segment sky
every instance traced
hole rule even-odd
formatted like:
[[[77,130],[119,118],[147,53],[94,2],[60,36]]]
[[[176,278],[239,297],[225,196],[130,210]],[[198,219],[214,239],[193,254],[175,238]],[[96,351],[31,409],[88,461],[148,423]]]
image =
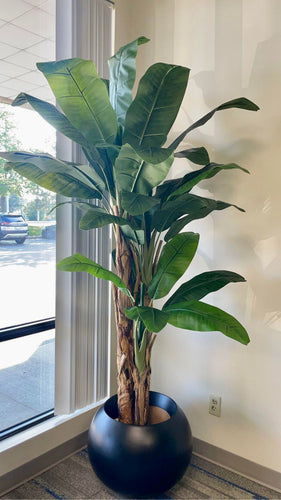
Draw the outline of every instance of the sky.
[[[19,108],[9,108],[14,114],[15,123],[18,132],[17,135],[21,143],[24,150],[28,151],[31,149],[38,149],[43,152],[47,152],[51,154],[55,155],[54,149],[55,143],[55,129],[51,126],[35,112],[31,110],[17,107]]]

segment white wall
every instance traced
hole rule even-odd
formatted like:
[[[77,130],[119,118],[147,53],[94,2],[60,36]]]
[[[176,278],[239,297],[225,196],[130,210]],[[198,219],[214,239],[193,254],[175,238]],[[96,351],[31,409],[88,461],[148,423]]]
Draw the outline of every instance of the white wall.
[[[139,74],[155,61],[172,62],[190,67],[192,71],[187,94],[174,133],[178,132],[215,106],[236,97],[245,96],[256,102],[262,108],[257,114],[237,109],[220,112],[211,122],[189,136],[191,145],[206,145],[213,161],[222,162],[235,161],[251,171],[251,176],[238,172],[222,173],[203,184],[200,193],[237,204],[246,209],[246,215],[229,208],[191,226],[201,234],[199,253],[190,268],[189,277],[205,270],[228,269],[240,273],[247,278],[247,284],[233,284],[208,297],[208,301],[234,315],[246,326],[252,341],[247,348],[217,333],[195,333],[168,327],[160,334],[154,349],[153,362],[153,387],[174,397],[186,412],[190,421],[194,436],[224,449],[277,471],[281,471],[281,224],[281,167],[280,163],[281,117],[281,0],[135,0],[116,0],[116,48],[142,34],[150,37],[152,42],[139,48],[138,64]],[[219,419],[208,414],[208,399],[211,392],[222,396],[222,415]],[[186,167],[185,163],[180,165],[181,170]]]

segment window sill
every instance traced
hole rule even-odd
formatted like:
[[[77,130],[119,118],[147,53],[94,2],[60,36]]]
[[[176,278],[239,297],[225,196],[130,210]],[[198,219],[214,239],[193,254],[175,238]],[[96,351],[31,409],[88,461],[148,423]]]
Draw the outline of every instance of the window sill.
[[[98,409],[105,400],[78,410],[69,415],[56,416],[23,432],[9,438],[1,442],[0,448],[1,458],[1,474],[0,479],[15,470],[26,465],[31,462],[74,439],[76,437],[88,431],[92,418]],[[54,455],[54,464],[58,459]]]

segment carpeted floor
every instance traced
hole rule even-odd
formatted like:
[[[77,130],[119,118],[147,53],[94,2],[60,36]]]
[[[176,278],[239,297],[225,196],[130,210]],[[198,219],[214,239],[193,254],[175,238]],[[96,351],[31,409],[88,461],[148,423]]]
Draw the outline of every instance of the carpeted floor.
[[[107,489],[94,474],[89,463],[87,450],[83,450],[68,458],[52,468],[0,498],[7,499],[93,499],[102,500],[119,499],[124,498]],[[197,456],[193,455],[191,463],[186,473],[179,483],[159,498],[164,499],[222,499],[226,498],[239,499],[247,498],[276,500],[281,498],[281,494],[277,492],[212,463]]]

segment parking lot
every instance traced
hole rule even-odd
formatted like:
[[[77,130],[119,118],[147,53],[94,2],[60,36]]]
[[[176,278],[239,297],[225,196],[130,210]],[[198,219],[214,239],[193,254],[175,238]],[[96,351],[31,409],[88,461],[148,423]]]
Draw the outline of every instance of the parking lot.
[[[23,245],[18,245],[13,241],[0,241],[0,328],[55,316],[55,240],[47,240],[39,238],[27,239]]]

